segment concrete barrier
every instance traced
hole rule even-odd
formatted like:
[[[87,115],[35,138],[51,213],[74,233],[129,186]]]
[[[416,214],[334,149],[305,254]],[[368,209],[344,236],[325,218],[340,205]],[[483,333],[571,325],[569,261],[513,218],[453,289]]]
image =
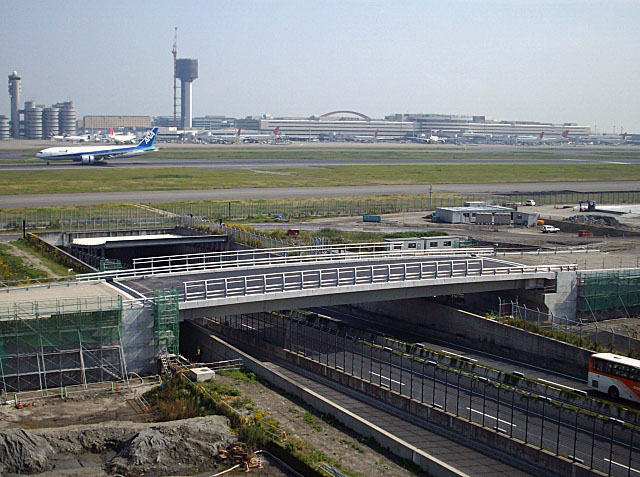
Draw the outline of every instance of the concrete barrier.
[[[418,326],[421,335],[431,336],[435,339],[452,342],[475,349],[498,355],[536,366],[545,367],[587,381],[588,364],[592,351],[546,337],[495,321],[472,313],[457,309],[421,298],[407,300],[357,304],[352,306],[356,311],[361,310],[375,313]]]

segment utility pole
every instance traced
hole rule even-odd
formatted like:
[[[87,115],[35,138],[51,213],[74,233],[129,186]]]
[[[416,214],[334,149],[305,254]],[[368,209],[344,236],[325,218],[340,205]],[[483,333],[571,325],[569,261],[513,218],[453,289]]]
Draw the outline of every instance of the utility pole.
[[[174,67],[173,82],[173,125],[175,129],[177,126],[177,83],[176,70],[177,48],[177,32],[178,28],[176,26],[174,29],[174,39],[172,51]]]

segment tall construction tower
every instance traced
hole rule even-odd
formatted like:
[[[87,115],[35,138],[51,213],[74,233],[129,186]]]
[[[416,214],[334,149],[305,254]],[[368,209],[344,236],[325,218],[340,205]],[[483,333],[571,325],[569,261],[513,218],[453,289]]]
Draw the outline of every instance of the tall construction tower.
[[[176,59],[176,77],[180,79],[181,83],[181,129],[187,129],[192,127],[192,81],[198,78],[198,59]]]
[[[13,73],[8,76],[8,87],[11,100],[11,136],[17,140],[20,136],[20,96],[22,91],[21,84],[21,78],[15,70]]]

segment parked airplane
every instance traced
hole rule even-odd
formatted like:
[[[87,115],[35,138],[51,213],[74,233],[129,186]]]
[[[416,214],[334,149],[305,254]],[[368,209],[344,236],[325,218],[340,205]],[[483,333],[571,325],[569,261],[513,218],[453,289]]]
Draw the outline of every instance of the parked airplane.
[[[544,131],[541,133],[540,138],[541,142],[546,144],[549,143],[556,143],[565,142],[569,140],[568,138],[569,130],[564,130],[561,135],[562,136],[547,136],[545,137]]]
[[[353,136],[353,140],[356,142],[374,142],[377,140],[378,136],[378,130],[376,130],[374,134],[375,135],[359,135]]]
[[[238,133],[240,137],[241,141],[256,142],[260,142],[273,141],[278,135],[280,128],[278,125],[270,134],[253,134],[241,135]]]
[[[535,136],[531,135],[517,136],[515,138],[515,142],[518,144],[540,144],[544,136],[544,132],[541,132],[539,135]]]
[[[48,148],[41,151],[36,154],[37,158],[45,160],[48,166],[50,161],[65,160],[71,160],[75,162],[80,162],[84,165],[104,165],[107,159],[135,156],[158,150],[153,146],[158,132],[158,128],[155,128],[147,133],[137,146],[94,146],[60,147]]]
[[[237,130],[236,134],[232,135],[213,135],[209,138],[211,143],[237,143],[241,142],[240,134],[242,129],[241,128]]]
[[[415,142],[427,143],[431,144],[444,143],[446,139],[438,137],[432,134],[432,130],[430,128],[429,136],[424,135],[422,134],[413,138]]]
[[[137,137],[133,134],[127,134],[117,133],[119,134],[114,133],[114,131],[112,127],[110,129],[110,134],[108,137],[117,144],[121,144],[134,143],[136,138]]]
[[[89,134],[80,136],[75,135],[71,136],[65,132],[61,135],[54,135],[50,136],[51,140],[57,141],[70,142],[90,142],[91,138]]]
[[[620,135],[590,135],[582,138],[583,141],[588,143],[606,145],[615,145],[624,144],[626,140],[627,133]]]

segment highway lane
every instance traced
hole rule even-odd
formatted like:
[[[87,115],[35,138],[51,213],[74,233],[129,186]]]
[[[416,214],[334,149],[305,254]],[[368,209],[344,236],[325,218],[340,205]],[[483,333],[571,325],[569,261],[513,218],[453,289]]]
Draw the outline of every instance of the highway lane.
[[[640,469],[640,449],[628,430],[624,432],[617,423],[594,419],[565,410],[544,399],[526,399],[521,395],[467,376],[437,368],[430,362],[416,363],[407,358],[403,358],[389,348],[373,348],[360,341],[344,338],[317,323],[309,326],[296,320],[280,322],[279,318],[271,316],[264,321],[247,316],[236,316],[220,319],[226,325],[257,335],[264,339],[321,363],[409,396],[421,402],[432,403],[436,406],[508,435],[566,456],[575,456],[601,471],[622,476],[629,474],[629,465],[633,469]],[[632,439],[633,451],[628,447]],[[281,326],[286,323],[286,330]]]
[[[416,185],[380,185],[328,187],[260,188],[251,188],[188,190],[148,191],[46,194],[0,195],[0,209],[60,206],[83,206],[109,204],[160,203],[175,202],[243,200],[265,200],[348,197],[367,197],[383,195],[427,195],[429,190],[430,184]],[[511,183],[455,184],[436,184],[431,187],[434,194],[454,194],[477,195],[546,192],[576,192],[629,191],[640,190],[640,181],[596,181],[592,182],[533,182]]]

